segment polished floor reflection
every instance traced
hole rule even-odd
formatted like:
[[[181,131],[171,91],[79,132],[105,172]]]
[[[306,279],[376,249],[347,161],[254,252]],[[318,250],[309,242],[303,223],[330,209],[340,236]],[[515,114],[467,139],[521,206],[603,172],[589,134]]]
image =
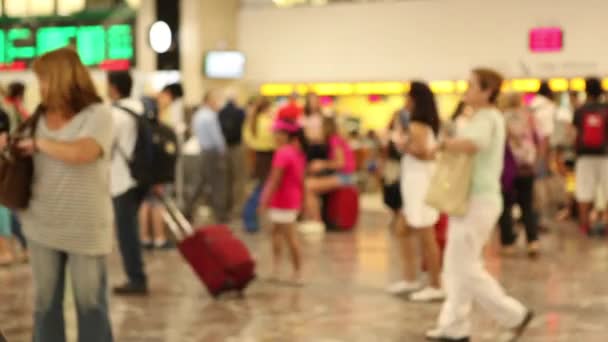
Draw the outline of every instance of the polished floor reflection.
[[[398,276],[399,261],[394,250],[393,239],[387,228],[389,216],[370,198],[358,231],[353,234],[333,234],[303,239],[306,258],[306,284],[302,287],[294,287],[287,283],[269,282],[265,277],[269,268],[269,247],[265,235],[246,236],[246,240],[258,260],[260,279],[249,289],[246,299],[227,298],[217,301],[212,300],[175,251],[149,253],[146,258],[153,292],[148,298],[113,298],[111,305],[116,341],[123,342],[309,341],[320,342],[346,341],[350,342],[423,341],[423,332],[433,324],[439,309],[439,304],[415,304],[383,293],[385,285]],[[604,240],[590,240],[577,236],[574,226],[556,224],[551,234],[543,236],[543,255],[533,262],[523,255],[507,258],[499,257],[494,244],[487,249],[488,267],[503,283],[508,291],[535,309],[539,315],[522,341],[555,342],[598,342],[608,340],[608,280],[608,242]],[[30,341],[32,300],[31,278],[26,265],[0,270],[0,327],[10,342]],[[477,311],[473,341],[499,341],[502,330]],[[112,282],[119,282],[123,278],[115,254],[110,261]],[[68,301],[65,312],[71,328],[75,325],[72,305]]]

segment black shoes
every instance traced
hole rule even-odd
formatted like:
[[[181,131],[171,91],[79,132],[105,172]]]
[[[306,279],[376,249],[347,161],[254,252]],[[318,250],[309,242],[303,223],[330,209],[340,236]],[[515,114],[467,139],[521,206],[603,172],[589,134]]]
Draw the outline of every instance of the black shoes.
[[[530,324],[534,317],[534,312],[530,310],[529,310],[521,324],[517,327],[513,329],[513,334],[510,340],[512,342],[514,342],[518,340],[523,334]]]
[[[508,337],[510,342],[517,342],[524,333],[529,326],[532,321],[534,317],[534,311],[529,310],[526,314],[522,322],[516,327],[511,331]],[[426,332],[426,336],[427,340],[439,342],[469,342],[471,337],[454,338],[446,337],[442,336],[440,331],[437,329]]]
[[[118,286],[113,289],[114,294],[120,296],[144,296],[148,295],[148,287],[144,284],[139,284],[127,283],[123,285]]]
[[[455,338],[441,337],[435,338],[427,337],[427,340],[431,341],[442,342],[470,342],[470,338],[469,337]]]
[[[149,251],[154,249],[154,243],[150,241],[146,241],[148,242],[143,242],[141,243],[141,247],[145,250]]]
[[[442,336],[442,334],[439,329],[433,329],[435,330],[431,330],[426,333],[426,339],[430,341],[443,342],[468,342],[470,341],[470,337],[453,338],[449,337]]]

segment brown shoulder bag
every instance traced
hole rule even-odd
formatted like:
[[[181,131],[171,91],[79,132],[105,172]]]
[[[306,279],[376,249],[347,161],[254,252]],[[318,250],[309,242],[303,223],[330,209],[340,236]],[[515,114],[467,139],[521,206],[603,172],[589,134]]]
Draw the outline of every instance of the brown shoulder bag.
[[[4,149],[0,152],[0,205],[1,205],[13,210],[24,210],[28,207],[32,192],[32,184],[34,171],[33,160],[32,156],[25,156],[20,153],[17,147],[19,140],[25,138],[34,137],[36,132],[37,124],[42,113],[39,108],[32,116],[21,124],[15,132],[9,135],[7,144]]]

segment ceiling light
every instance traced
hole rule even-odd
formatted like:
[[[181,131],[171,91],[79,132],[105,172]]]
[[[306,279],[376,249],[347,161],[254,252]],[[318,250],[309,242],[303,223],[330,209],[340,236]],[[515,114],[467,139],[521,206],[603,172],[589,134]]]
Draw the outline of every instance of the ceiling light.
[[[149,43],[152,49],[157,53],[161,54],[167,52],[170,48],[172,44],[172,32],[169,26],[166,22],[162,21],[158,21],[151,25],[149,32]]]
[[[141,0],[125,0],[127,4],[130,8],[135,9],[139,8],[141,4]]]
[[[74,13],[79,12],[85,9],[86,1],[84,0],[61,0],[57,2],[57,14],[64,16],[68,16]]]

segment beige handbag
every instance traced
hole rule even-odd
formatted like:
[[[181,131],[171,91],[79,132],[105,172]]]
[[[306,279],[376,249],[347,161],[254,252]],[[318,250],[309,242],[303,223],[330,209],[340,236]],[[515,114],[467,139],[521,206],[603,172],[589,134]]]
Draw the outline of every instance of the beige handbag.
[[[431,181],[426,198],[426,203],[441,212],[453,216],[464,216],[467,212],[469,204],[469,199],[473,168],[474,156],[469,154],[452,152],[442,152],[439,156],[436,169]]]

